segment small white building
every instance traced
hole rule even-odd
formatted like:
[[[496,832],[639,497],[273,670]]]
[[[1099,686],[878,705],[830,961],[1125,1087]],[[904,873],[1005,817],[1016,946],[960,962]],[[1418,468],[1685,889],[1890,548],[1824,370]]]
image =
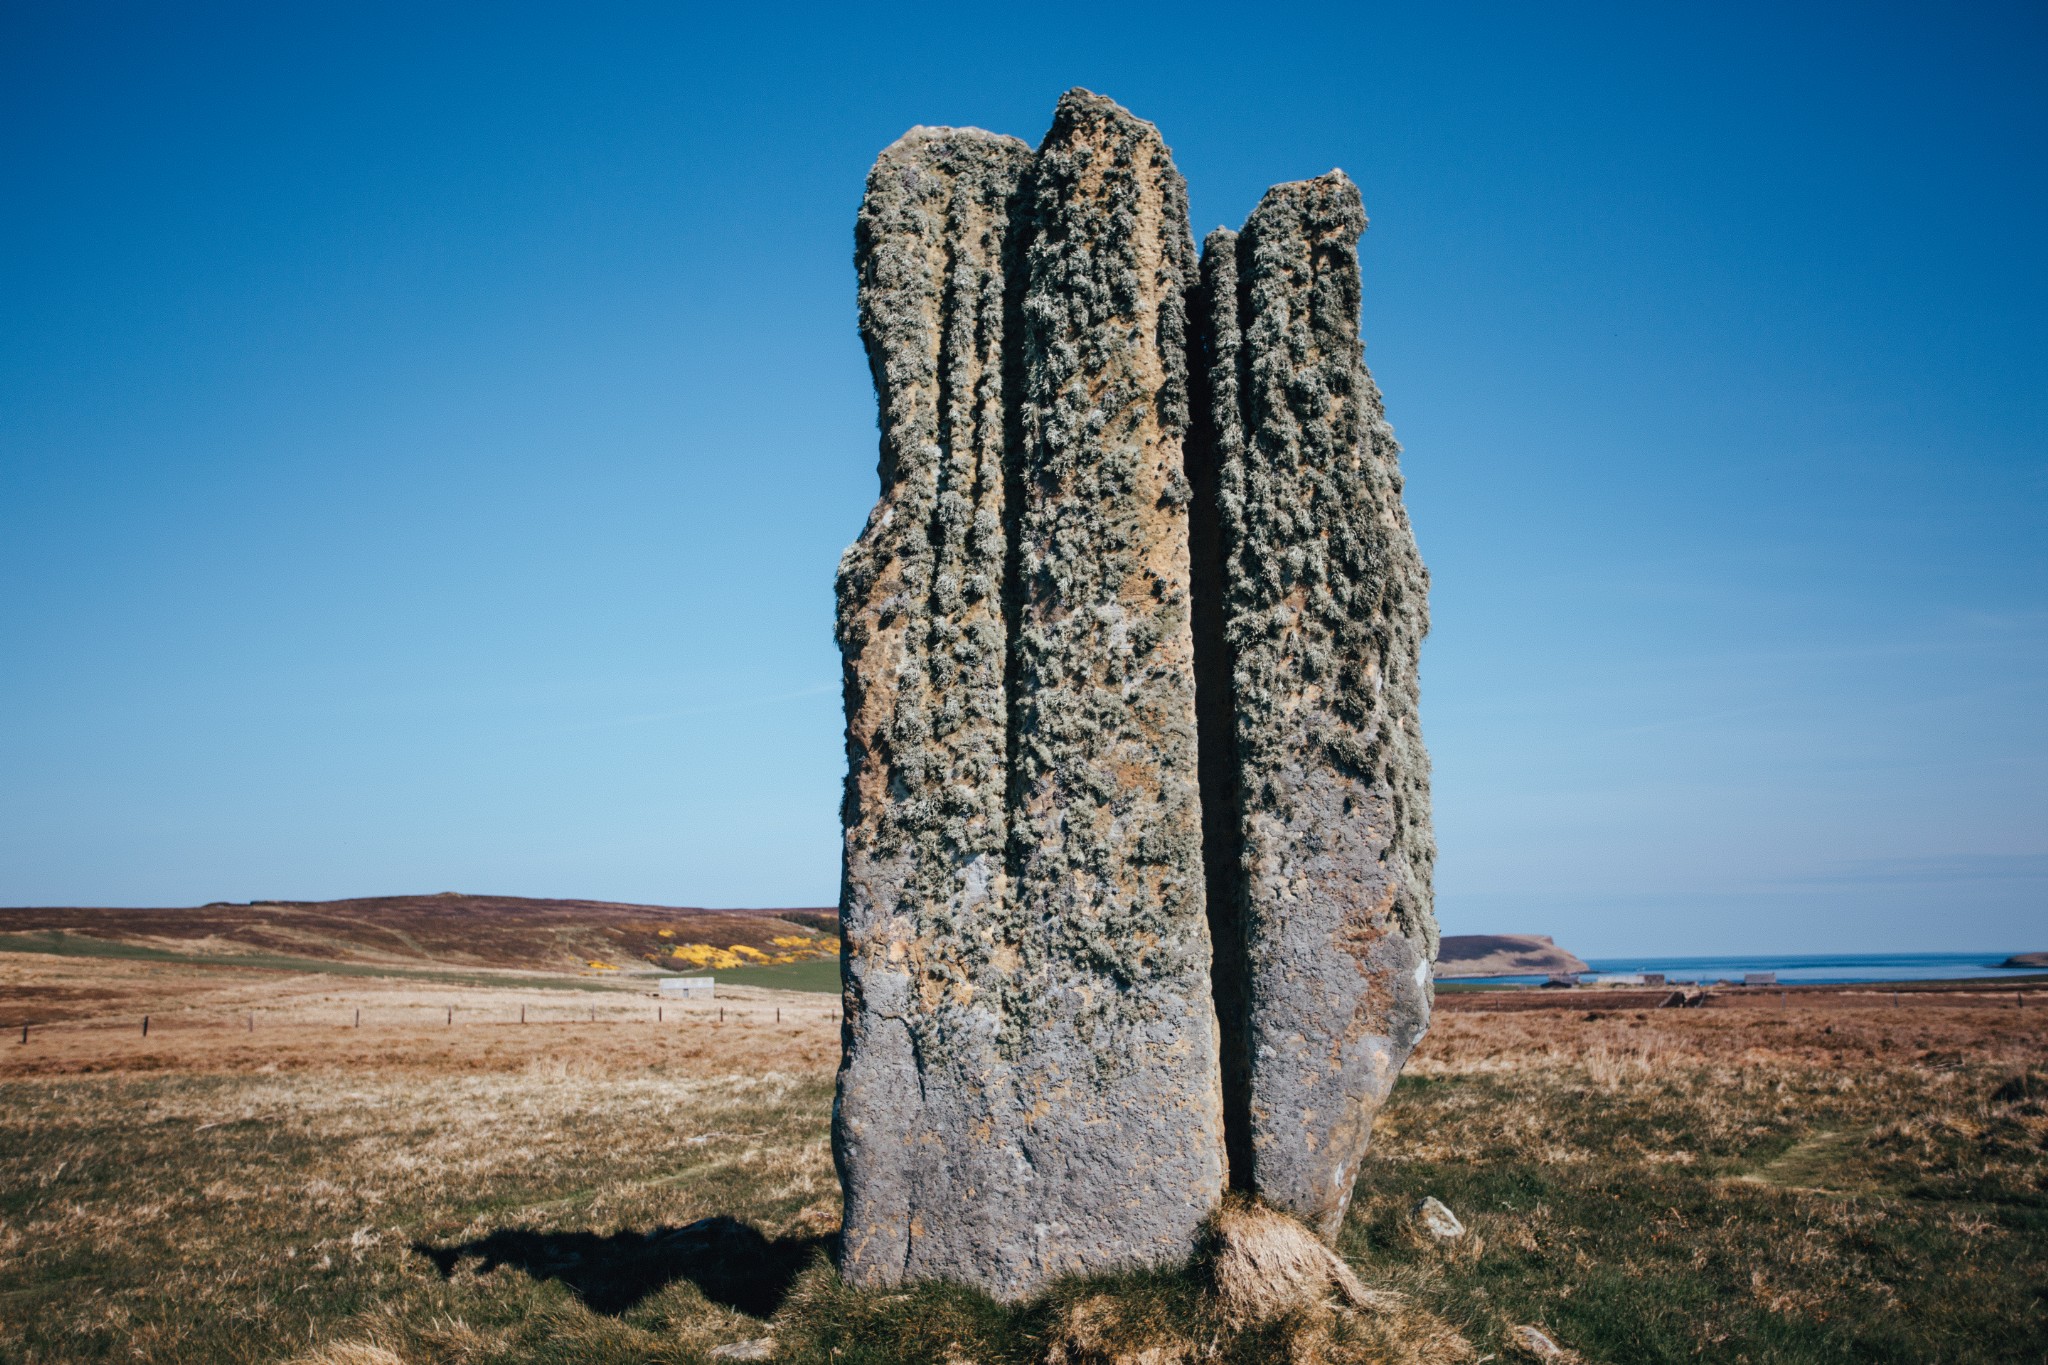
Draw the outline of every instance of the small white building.
[[[1742,984],[1747,986],[1770,985],[1777,985],[1777,975],[1775,971],[1768,972],[1753,972],[1745,973]]]
[[[687,999],[713,999],[715,992],[715,977],[701,977],[665,977],[660,979],[659,987],[662,995],[677,996]]]

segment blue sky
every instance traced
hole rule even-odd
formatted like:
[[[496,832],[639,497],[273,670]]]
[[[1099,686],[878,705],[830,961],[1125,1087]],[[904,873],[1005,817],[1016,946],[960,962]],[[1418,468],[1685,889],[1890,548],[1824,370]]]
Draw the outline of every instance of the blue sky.
[[[0,299],[0,904],[164,904],[455,889],[715,905],[828,904],[836,897],[840,724],[829,581],[875,493],[873,403],[854,325],[851,220],[873,154],[912,123],[975,124],[1038,139],[1064,87],[1098,88],[1161,125],[1190,184],[1196,230],[1240,221],[1268,184],[1343,166],[1364,189],[1367,353],[1407,452],[1410,506],[1435,583],[1423,713],[1435,763],[1445,930],[1548,932],[1583,953],[2048,948],[2048,265],[2048,21],[2039,5],[1133,7],[703,8],[674,5],[103,5],[0,5]]]

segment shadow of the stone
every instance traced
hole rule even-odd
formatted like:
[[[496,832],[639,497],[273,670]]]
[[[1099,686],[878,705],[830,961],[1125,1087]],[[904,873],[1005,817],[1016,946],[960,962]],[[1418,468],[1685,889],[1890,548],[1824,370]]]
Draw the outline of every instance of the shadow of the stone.
[[[709,1300],[756,1317],[767,1318],[780,1306],[796,1276],[831,1239],[819,1236],[767,1238],[756,1228],[721,1214],[678,1227],[602,1235],[585,1231],[549,1232],[506,1228],[480,1238],[444,1247],[416,1241],[411,1249],[433,1262],[445,1279],[466,1259],[478,1258],[480,1273],[508,1265],[536,1279],[553,1279],[567,1286],[593,1311],[615,1317],[678,1280],[691,1280]]]

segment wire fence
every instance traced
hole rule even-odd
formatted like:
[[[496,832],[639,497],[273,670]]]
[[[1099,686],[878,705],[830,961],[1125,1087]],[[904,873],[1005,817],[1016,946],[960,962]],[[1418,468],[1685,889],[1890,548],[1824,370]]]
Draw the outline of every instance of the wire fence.
[[[167,1011],[18,1020],[5,1026],[15,1047],[32,1043],[37,1036],[129,1034],[147,1040],[171,1034],[203,1032],[210,1036],[238,1032],[256,1036],[266,1031],[319,1029],[424,1031],[438,1028],[594,1026],[695,1028],[756,1027],[839,1021],[841,1006],[835,998],[819,1006],[666,1001],[631,1005],[501,1004],[481,1006],[411,1003],[300,1005],[233,1010],[216,1007],[173,1008]]]

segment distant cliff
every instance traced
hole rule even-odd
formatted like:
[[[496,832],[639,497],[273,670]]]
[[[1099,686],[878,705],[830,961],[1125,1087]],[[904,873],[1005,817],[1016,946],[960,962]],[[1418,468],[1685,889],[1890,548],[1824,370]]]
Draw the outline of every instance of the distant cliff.
[[[1464,935],[1443,937],[1433,975],[1439,978],[1455,978],[1583,972],[1590,970],[1587,963],[1575,955],[1557,947],[1551,937],[1532,935]]]
[[[2048,952],[2028,952],[2014,955],[2006,959],[1998,965],[2005,968],[2036,969],[2048,968]]]

